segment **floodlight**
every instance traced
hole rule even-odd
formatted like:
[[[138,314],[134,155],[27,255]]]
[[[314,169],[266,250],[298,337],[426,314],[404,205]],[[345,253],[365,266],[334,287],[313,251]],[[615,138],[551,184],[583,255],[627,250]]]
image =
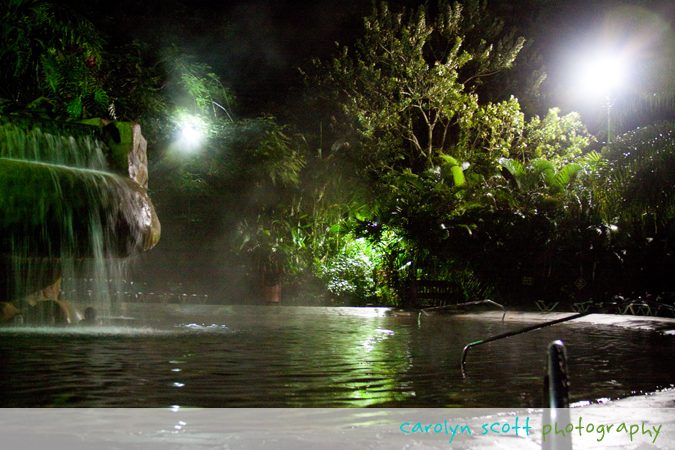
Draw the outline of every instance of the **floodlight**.
[[[616,94],[626,82],[626,74],[628,66],[628,62],[622,53],[616,52],[597,53],[591,58],[587,62],[580,72],[580,82],[588,93],[602,96],[606,98],[607,120],[607,145],[611,145],[611,111]]]
[[[181,128],[181,136],[188,144],[192,144],[194,145],[198,144],[201,139],[201,133],[196,129],[194,125],[190,124],[184,124]]]
[[[587,63],[585,69],[581,72],[582,82],[588,90],[604,95],[608,95],[623,84],[626,65],[625,61],[620,56],[612,55],[605,55],[593,59]]]
[[[204,124],[199,119],[191,116],[184,116],[179,122],[177,140],[175,143],[183,152],[190,152],[197,149],[201,146],[204,139],[204,132],[203,134]]]

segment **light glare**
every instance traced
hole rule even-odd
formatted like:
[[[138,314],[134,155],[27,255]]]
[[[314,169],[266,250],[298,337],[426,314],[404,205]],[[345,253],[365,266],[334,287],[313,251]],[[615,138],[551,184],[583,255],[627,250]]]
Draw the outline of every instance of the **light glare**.
[[[619,56],[601,56],[588,63],[582,73],[582,83],[589,92],[600,93],[604,95],[610,95],[611,92],[622,85],[624,81],[625,67],[625,62]]]
[[[201,138],[201,133],[191,124],[183,125],[181,130],[182,138],[189,144],[198,144]]]
[[[175,144],[182,152],[187,153],[193,152],[201,147],[205,138],[203,130],[204,129],[204,125],[198,118],[190,116],[185,116],[178,123],[179,127]]]

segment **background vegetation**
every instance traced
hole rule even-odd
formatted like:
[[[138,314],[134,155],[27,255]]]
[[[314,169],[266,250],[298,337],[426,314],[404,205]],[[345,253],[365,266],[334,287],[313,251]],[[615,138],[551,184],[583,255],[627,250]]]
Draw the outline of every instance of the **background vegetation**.
[[[163,42],[118,39],[109,30],[129,19],[122,11],[115,21],[94,14],[95,6],[73,5],[97,20],[96,24],[70,8],[39,0],[8,0],[0,9],[0,112],[72,120],[97,116],[140,122],[150,143],[152,193],[165,227],[163,238],[178,248],[219,253],[229,278],[212,282],[246,285],[251,289],[229,301],[253,298],[263,285],[283,284],[284,303],[411,306],[405,290],[416,280],[442,280],[458,285],[466,301],[489,297],[511,305],[531,306],[539,299],[569,305],[592,298],[599,301],[620,293],[672,291],[675,176],[672,76],[660,74],[614,106],[618,119],[611,145],[605,145],[602,125],[594,137],[574,112],[565,113],[545,100],[554,97],[541,88],[547,72],[529,34],[537,35],[542,19],[533,14],[529,27],[511,28],[517,10],[498,18],[486,2],[470,1],[407,8],[380,2],[365,18],[358,38],[338,47],[333,55],[315,59],[302,67],[303,88],[292,95],[297,109],[276,108],[252,114],[210,65],[168,39]],[[182,132],[187,123],[201,138],[189,143]],[[227,40],[228,26],[219,25],[218,37]],[[656,65],[661,74],[665,70],[662,58]]]

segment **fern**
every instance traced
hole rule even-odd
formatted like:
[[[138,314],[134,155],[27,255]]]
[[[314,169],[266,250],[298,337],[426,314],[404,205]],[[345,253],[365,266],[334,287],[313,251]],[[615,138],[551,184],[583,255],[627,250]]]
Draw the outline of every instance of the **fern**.
[[[47,97],[57,105],[57,113],[71,119],[77,119],[85,116],[104,115],[107,111],[110,102],[108,94],[104,91],[95,75],[94,71],[87,67],[85,61],[81,54],[66,52],[58,52],[52,49],[44,54],[41,59],[42,86],[46,93]]]
[[[36,98],[46,94],[53,100],[62,100],[64,90],[74,87],[64,76],[60,59],[75,55],[83,61],[88,58],[100,61],[104,40],[91,22],[67,7],[41,0],[7,0],[0,3],[0,91],[2,95],[24,105]],[[70,104],[78,94],[74,93],[61,106],[61,112],[78,109]],[[60,91],[57,97],[53,94]]]
[[[664,122],[632,131],[618,138],[606,155],[608,163],[602,170],[608,181],[607,186],[609,192],[605,196],[605,213],[610,216],[620,216],[627,221],[642,221],[647,217],[652,217],[658,225],[664,225],[675,219],[675,186],[672,181],[675,177],[675,122]]]
[[[217,75],[211,72],[210,66],[195,62],[194,58],[182,52],[179,48],[174,46],[171,50],[169,60],[170,60],[169,69],[173,79],[173,83],[177,84],[177,91],[182,93],[181,97],[176,99],[177,104],[189,104],[192,114],[204,116],[209,116],[213,119],[217,118],[222,112],[228,120],[233,121],[232,108],[235,102],[235,98],[232,92],[222,85]]]

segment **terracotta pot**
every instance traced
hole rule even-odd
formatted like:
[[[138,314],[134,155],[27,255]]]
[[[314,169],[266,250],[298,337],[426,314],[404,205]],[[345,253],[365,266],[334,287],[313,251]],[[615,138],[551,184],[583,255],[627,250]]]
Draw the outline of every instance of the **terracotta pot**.
[[[271,286],[263,286],[263,297],[266,304],[276,304],[276,305],[280,304],[281,290],[281,283]]]

